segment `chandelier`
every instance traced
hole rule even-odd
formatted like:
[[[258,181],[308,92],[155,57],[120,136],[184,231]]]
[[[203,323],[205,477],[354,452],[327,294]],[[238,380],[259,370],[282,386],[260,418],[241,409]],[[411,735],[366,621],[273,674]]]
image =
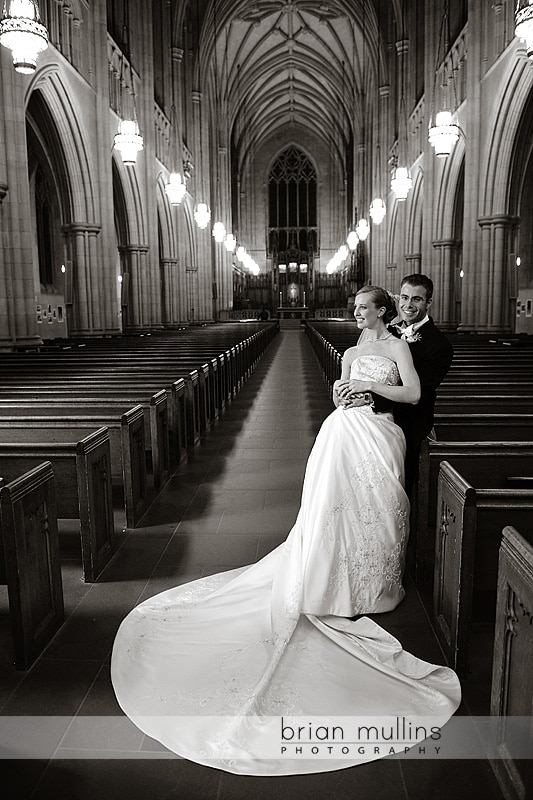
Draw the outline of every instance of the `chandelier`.
[[[118,131],[114,138],[114,146],[120,153],[124,164],[128,166],[134,165],[137,160],[137,155],[143,148],[143,139],[139,132],[139,128],[136,120],[124,119],[119,121]]]
[[[205,202],[201,202],[196,205],[194,213],[194,217],[197,224],[199,228],[204,229],[207,227],[211,218],[211,214],[208,206]]]
[[[221,221],[216,221],[213,226],[212,234],[214,238],[217,243],[222,243],[226,235],[226,230],[224,225]]]
[[[533,0],[517,0],[515,15],[515,35],[525,40],[527,56],[533,60]]]
[[[396,43],[397,53],[400,60],[400,76],[401,93],[398,112],[398,158],[395,164],[408,163],[408,127],[407,112],[405,102],[405,66],[404,62],[407,56],[408,48],[408,43],[405,39]],[[397,201],[405,201],[413,183],[407,167],[403,166],[396,166],[393,177],[391,181],[391,189],[395,193]]]
[[[120,119],[117,133],[114,138],[114,148],[120,152],[124,165],[131,166],[136,163],[138,154],[143,148],[143,138],[140,134],[136,114],[135,87],[131,55],[129,29],[127,15],[127,7],[125,4],[125,14],[123,24],[123,44],[124,50],[121,57],[120,84],[120,104],[119,113]],[[124,89],[127,85],[125,73],[125,62],[129,65],[131,98],[131,106],[127,113],[123,113],[124,101]]]
[[[437,157],[446,157],[450,154],[453,147],[459,137],[459,130],[458,126],[452,123],[452,115],[450,111],[442,111],[437,113],[435,126],[430,127],[428,137],[430,143],[435,149],[435,153]]]
[[[347,244],[350,250],[353,251],[356,249],[359,241],[359,237],[355,230],[351,230],[347,237]]]
[[[430,144],[434,147],[436,156],[440,158],[444,158],[450,155],[453,147],[459,138],[459,127],[452,123],[452,113],[447,108],[448,76],[448,68],[447,64],[449,45],[449,27],[448,0],[445,0],[436,59],[435,72],[435,77],[432,102],[435,102],[436,90],[440,64],[442,63],[442,96],[443,110],[436,113],[435,125],[429,124],[428,139]],[[451,72],[455,105],[457,106],[454,71],[452,67]]]
[[[229,252],[234,252],[237,245],[237,242],[235,237],[231,232],[225,236],[224,243],[225,248]]]
[[[12,51],[13,64],[16,71],[25,74],[32,74],[36,69],[37,56],[48,47],[48,34],[46,28],[40,21],[40,15],[37,0],[5,0],[2,18],[0,22],[0,43]]]
[[[381,224],[386,214],[386,207],[383,199],[379,198],[375,198],[372,202],[369,210],[369,214],[374,224],[378,225]]]
[[[391,181],[391,188],[395,193],[397,201],[404,201],[412,187],[412,180],[408,173],[407,167],[397,167],[395,171],[395,176]]]
[[[370,228],[366,219],[362,217],[358,222],[356,226],[355,231],[360,241],[364,241],[367,239],[370,232]]]
[[[169,181],[165,186],[165,191],[171,205],[180,205],[186,193],[186,184],[180,173],[172,172],[169,177]]]

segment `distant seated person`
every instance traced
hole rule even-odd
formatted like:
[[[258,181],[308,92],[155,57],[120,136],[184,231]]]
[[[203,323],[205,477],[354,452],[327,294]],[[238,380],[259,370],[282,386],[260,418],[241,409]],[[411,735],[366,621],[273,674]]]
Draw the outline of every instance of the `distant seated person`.
[[[267,309],[263,306],[262,310],[261,310],[257,316],[257,319],[263,321],[267,321],[269,318],[269,313]]]

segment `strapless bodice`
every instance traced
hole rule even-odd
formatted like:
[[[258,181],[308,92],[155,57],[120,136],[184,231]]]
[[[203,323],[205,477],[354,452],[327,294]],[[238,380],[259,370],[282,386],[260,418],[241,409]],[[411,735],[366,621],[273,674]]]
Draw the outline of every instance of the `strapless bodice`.
[[[388,357],[373,355],[362,355],[355,358],[351,365],[350,375],[350,379],[369,380],[389,385],[398,385],[400,382],[400,377],[396,363]]]

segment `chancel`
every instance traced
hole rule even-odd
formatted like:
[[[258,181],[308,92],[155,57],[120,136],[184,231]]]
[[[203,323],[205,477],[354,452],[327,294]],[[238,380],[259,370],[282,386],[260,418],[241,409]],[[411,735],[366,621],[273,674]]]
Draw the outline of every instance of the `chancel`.
[[[151,0],[4,0],[0,20],[0,624],[1,787],[9,798],[210,798],[359,796],[415,800],[477,794],[489,800],[521,800],[533,794],[531,719],[533,591],[533,71],[532,0],[327,0]]]

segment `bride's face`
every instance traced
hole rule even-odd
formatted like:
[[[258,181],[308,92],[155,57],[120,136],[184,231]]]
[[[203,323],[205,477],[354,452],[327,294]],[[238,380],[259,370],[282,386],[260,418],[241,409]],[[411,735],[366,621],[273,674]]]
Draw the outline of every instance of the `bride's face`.
[[[360,293],[355,297],[354,317],[359,328],[373,328],[377,322],[383,315],[384,309],[380,307],[373,301],[370,293]]]

